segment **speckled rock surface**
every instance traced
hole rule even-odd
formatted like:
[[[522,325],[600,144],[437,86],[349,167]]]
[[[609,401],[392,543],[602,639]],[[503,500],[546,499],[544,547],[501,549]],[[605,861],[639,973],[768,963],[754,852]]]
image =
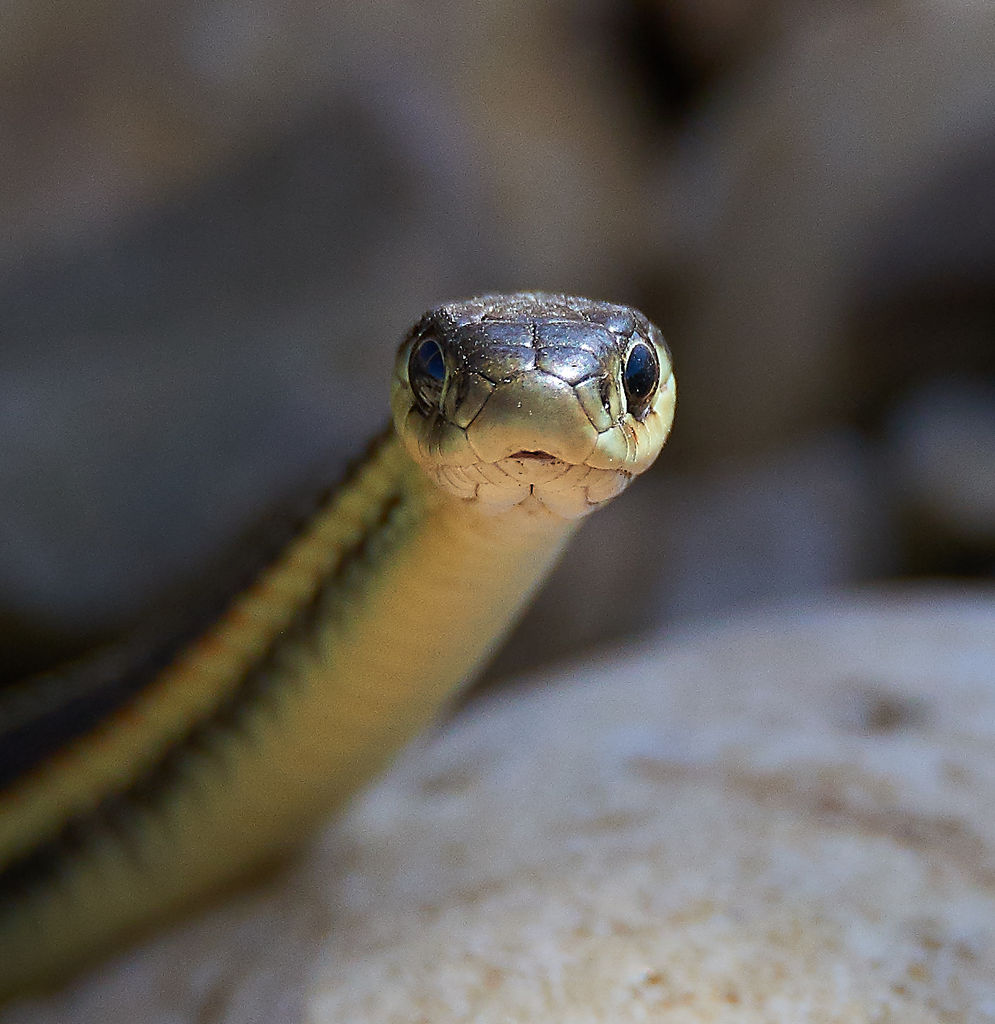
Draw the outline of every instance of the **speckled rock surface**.
[[[988,1022],[995,1021],[995,593],[862,595],[807,609],[753,615],[571,669],[476,705],[417,747],[292,866],[265,886],[107,965],[59,996],[8,1011],[3,1024],[53,1024],[57,1021],[240,1022],[583,1022]]]

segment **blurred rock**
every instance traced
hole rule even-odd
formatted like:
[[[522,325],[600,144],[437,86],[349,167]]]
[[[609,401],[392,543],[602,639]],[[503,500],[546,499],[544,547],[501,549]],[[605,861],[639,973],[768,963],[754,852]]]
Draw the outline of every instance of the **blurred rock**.
[[[916,252],[945,247],[961,259],[933,265],[945,281],[976,272],[978,253],[963,241],[984,237],[930,217],[957,188],[961,167],[977,165],[995,146],[990,123],[995,96],[990,57],[995,50],[995,8],[989,5],[910,0],[897,5],[795,6],[795,26],[755,54],[687,127],[675,155],[667,148],[666,168],[654,198],[661,215],[655,239],[662,291],[677,304],[671,333],[680,340],[678,368],[683,388],[681,422],[701,458],[765,447],[787,432],[809,429],[852,413],[864,389],[850,345],[870,283],[913,271],[909,260],[889,260],[886,240],[902,222],[932,223],[933,231],[912,241]],[[986,203],[973,207],[983,221],[993,209],[989,174]],[[892,338],[860,334],[870,346],[893,347]],[[956,350],[960,339],[947,335],[946,348]]]
[[[856,434],[842,433],[812,439],[760,457],[727,463],[694,477],[666,502],[668,526],[660,525],[663,551],[654,589],[658,621],[700,619],[744,608],[802,601],[808,595],[837,590],[857,580],[890,575],[897,562],[891,515],[878,474],[878,454]]]
[[[176,1],[163,7],[107,2],[62,17],[22,2],[5,8],[0,52],[9,56],[0,84],[8,143],[0,261],[7,270],[0,291],[0,431],[0,618],[49,637],[33,660],[21,634],[0,655],[0,674],[15,675],[87,641],[126,628],[165,594],[180,594],[210,556],[282,494],[311,476],[328,480],[386,418],[386,379],[400,333],[430,304],[460,295],[532,284],[631,299],[637,179],[650,154],[631,143],[635,123],[611,49],[588,35],[588,13],[572,4],[545,11],[518,0],[480,7],[439,3],[429,10],[394,3],[320,6]]]
[[[617,292],[630,280],[630,233],[638,227],[637,193],[649,154],[635,143],[640,120],[628,91],[625,63],[591,28],[605,0],[537,7],[526,0],[505,0],[487,5],[376,3],[316,5],[294,0],[275,6],[252,0],[177,0],[154,6],[111,0],[61,13],[16,0],[4,8],[0,45],[6,75],[0,80],[7,154],[0,265],[16,263],[39,248],[89,245],[140,212],[220,174],[325,103],[351,102],[359,119],[388,125],[389,144],[447,191],[456,175],[489,195],[493,220],[486,232],[474,226],[457,194],[447,206],[451,218],[488,251],[502,235],[512,252],[497,253],[484,286],[493,291],[524,286]],[[334,139],[341,159],[363,157],[364,142],[345,127]],[[384,182],[383,175],[369,168],[372,184]],[[357,215],[376,214],[363,205]]]
[[[464,293],[538,285],[636,302],[661,324],[673,343],[682,393],[676,434],[661,467],[617,512],[593,519],[513,651],[496,671],[658,625],[661,614],[700,613],[900,567],[880,534],[875,469],[853,441],[837,467],[824,451],[855,425],[872,436],[899,398],[928,380],[941,322],[945,366],[979,375],[990,361],[991,210],[992,7],[906,0],[897,8],[739,0],[733,3],[492,3],[262,5],[252,0],[178,0],[153,8],[112,0],[60,13],[16,0],[0,16],[0,126],[8,143],[0,237],[0,431],[0,627],[17,636],[0,644],[0,674],[14,675],[127,626],[189,583],[242,526],[309,477],[328,479],[384,417],[384,382],[399,333],[429,304]],[[647,71],[666,77],[685,68],[680,107],[657,103]],[[843,482],[820,495],[819,473]]]
[[[440,37],[440,61],[459,100],[463,123],[481,149],[480,175],[493,204],[495,223],[512,246],[511,259],[487,288],[501,290],[538,286],[636,303],[640,296],[638,239],[644,222],[643,185],[653,155],[645,140],[653,127],[640,101],[629,55],[601,28],[615,5],[601,0],[534,5],[530,0],[503,0],[495,5],[446,5],[448,25]]]
[[[957,565],[956,552],[984,551],[995,570],[995,382],[988,388],[966,380],[948,379],[914,391],[895,411],[889,425],[889,454],[896,500],[902,504],[912,532],[911,542],[919,547],[948,548],[944,560],[949,569]]]
[[[251,1022],[385,1024],[559,1020],[629,1024],[659,1018],[687,1023],[761,1021],[986,1024],[995,1005],[995,596],[918,591],[850,599],[690,630],[671,642],[604,658],[467,709],[448,729],[405,755],[394,771],[300,860],[259,889],[118,957],[59,994],[8,1009],[2,1024],[131,1024],[247,1024]]]
[[[308,476],[329,482],[387,419],[386,392],[396,343],[427,302],[425,295],[448,291],[479,265],[463,233],[481,216],[479,197],[455,174],[445,189],[438,178],[426,181],[418,154],[394,144],[376,111],[345,96],[296,124],[285,136],[177,201],[153,208],[110,240],[24,266],[0,288],[5,343],[0,356],[0,496],[3,502],[0,533],[1,602],[83,633],[127,624],[165,590],[194,579],[204,558],[226,546],[247,522]],[[449,202],[465,211],[459,230],[449,230]],[[385,289],[398,264],[415,268]]]

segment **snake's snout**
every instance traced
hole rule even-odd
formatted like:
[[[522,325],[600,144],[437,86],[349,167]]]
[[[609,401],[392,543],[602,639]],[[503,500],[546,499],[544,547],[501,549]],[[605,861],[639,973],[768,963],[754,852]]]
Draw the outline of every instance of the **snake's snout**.
[[[584,514],[612,498],[653,462],[666,440],[673,419],[675,392],[670,353],[658,329],[635,309],[590,300],[536,292],[454,302],[430,311],[413,329],[399,350],[392,395],[395,424],[410,454],[444,490],[496,512],[520,505],[571,519]]]
[[[481,462],[494,463],[520,452],[543,452],[561,461],[574,464],[583,463],[593,452],[597,442],[598,432],[584,411],[571,386],[554,374],[533,370],[517,374],[510,380],[497,385],[477,415],[466,427],[467,442]]]

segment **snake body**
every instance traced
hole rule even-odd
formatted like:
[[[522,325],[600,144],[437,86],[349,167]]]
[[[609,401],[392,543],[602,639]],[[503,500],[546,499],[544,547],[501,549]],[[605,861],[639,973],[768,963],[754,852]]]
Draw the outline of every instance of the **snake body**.
[[[453,302],[426,313],[401,343],[392,384],[393,422],[274,559],[210,624],[122,686],[113,666],[74,683],[57,674],[23,682],[0,698],[0,997],[57,982],[80,963],[272,860],[387,763],[492,651],[546,573],[583,515],[614,497],[655,459],[671,427],[676,393],[669,353],[659,330],[631,308],[559,295],[523,293]],[[52,722],[61,722],[58,744],[50,738]]]

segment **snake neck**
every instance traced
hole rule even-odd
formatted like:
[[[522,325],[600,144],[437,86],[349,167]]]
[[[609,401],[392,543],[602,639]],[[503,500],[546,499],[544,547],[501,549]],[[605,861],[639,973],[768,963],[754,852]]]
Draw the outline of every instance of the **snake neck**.
[[[0,792],[0,993],[47,976],[269,860],[386,763],[393,752],[431,719],[500,641],[562,548],[575,523],[522,507],[497,516],[442,492],[427,479],[392,432],[382,437],[279,555],[223,613],[110,716]]]

